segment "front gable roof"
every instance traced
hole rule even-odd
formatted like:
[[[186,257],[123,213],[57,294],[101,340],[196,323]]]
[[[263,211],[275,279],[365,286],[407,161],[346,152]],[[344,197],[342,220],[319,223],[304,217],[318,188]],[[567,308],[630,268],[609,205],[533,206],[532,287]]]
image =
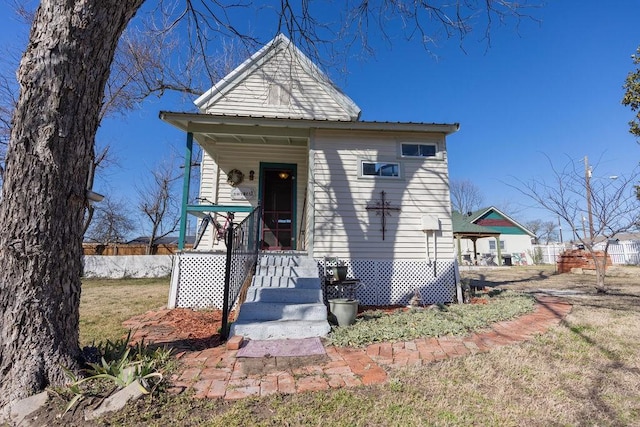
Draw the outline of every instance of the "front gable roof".
[[[194,102],[201,112],[211,114],[234,114],[240,116],[319,120],[353,121],[358,120],[361,110],[353,101],[331,82],[325,74],[284,35],[280,34],[270,42],[231,72]]]
[[[494,206],[480,209],[474,212],[469,215],[469,221],[473,223],[499,231],[502,234],[527,234],[532,237],[535,237],[535,234],[506,214],[502,212]]]

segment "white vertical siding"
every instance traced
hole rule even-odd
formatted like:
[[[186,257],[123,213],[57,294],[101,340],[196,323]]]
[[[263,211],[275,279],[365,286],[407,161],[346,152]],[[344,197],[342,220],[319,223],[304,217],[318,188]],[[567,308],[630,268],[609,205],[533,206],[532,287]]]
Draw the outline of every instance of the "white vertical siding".
[[[271,57],[234,86],[228,93],[214,104],[206,107],[205,112],[209,114],[240,115],[267,117],[298,118],[324,120],[350,120],[351,118],[341,105],[330,95],[330,91],[336,90],[320,82],[292,57],[290,50],[281,48],[279,52]]]
[[[328,131],[317,131],[314,142],[315,151],[313,160],[314,210],[315,219],[313,256],[318,257],[329,255],[354,259],[425,259],[425,236],[421,229],[422,214],[438,217],[442,226],[436,237],[436,259],[453,260],[453,238],[451,229],[449,188],[446,155],[440,160],[399,158],[398,144],[402,141],[438,141],[439,149],[444,151],[444,136],[437,134],[400,134],[365,132],[354,132],[346,135]],[[400,162],[403,176],[399,179],[358,177],[359,159]],[[365,209],[380,200],[382,190],[386,193],[386,199],[392,207],[400,207],[401,211],[391,211],[386,218],[385,240],[382,239],[382,217],[375,211]],[[434,239],[430,238],[430,254],[433,259]]]

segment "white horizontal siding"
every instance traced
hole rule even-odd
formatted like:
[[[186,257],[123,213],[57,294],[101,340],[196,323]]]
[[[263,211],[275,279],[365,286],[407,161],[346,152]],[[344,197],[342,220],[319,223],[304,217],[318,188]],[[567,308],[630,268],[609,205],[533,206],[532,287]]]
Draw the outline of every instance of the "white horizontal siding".
[[[203,198],[213,202],[216,200],[217,190],[217,180],[218,168],[213,158],[207,152],[203,150],[200,171],[200,186],[198,194],[198,198]],[[217,247],[217,242],[215,241],[213,232],[214,228],[210,223],[203,237],[196,250],[201,251],[206,251],[214,248],[214,243]],[[196,219],[196,234],[199,229],[201,223],[201,219]],[[197,217],[191,216],[188,220],[192,220]],[[193,203],[198,203],[198,201],[193,201]]]
[[[214,187],[218,189],[212,194],[215,198],[207,198],[220,205],[257,206],[258,200],[260,163],[284,163],[297,165],[296,198],[297,208],[296,242],[300,233],[307,181],[307,168],[308,160],[307,147],[279,145],[259,145],[236,144],[220,146],[208,146],[207,150],[215,150],[216,162],[210,157],[211,161],[203,162],[202,176],[215,178],[215,182],[206,186],[207,190]],[[254,199],[245,201],[232,200],[231,196],[232,186],[227,183],[227,173],[233,169],[238,169],[244,173],[244,180],[238,187],[253,188],[256,195]],[[211,234],[207,236],[207,240],[201,243],[202,250],[210,250],[212,246],[212,230],[208,230]],[[249,181],[249,173],[252,169],[255,173],[254,181]],[[237,214],[235,220],[239,222],[247,215]],[[214,244],[213,248],[224,247],[223,243]]]
[[[454,251],[450,217],[450,204],[446,156],[441,160],[404,159],[399,157],[398,144],[409,137],[413,140],[433,138],[440,139],[440,150],[444,149],[444,137],[437,135],[355,133],[345,136],[330,132],[318,131],[313,142],[314,152],[313,180],[314,184],[314,256],[319,257],[330,255],[346,258],[369,259],[425,259],[425,235],[421,228],[423,214],[440,218],[441,228],[436,237],[436,254],[439,259],[452,259]],[[401,162],[402,179],[358,178],[359,159]],[[385,238],[382,239],[382,217],[373,210],[366,210],[367,206],[374,206],[381,198],[382,190],[391,207],[399,207],[401,211],[390,211],[386,217]],[[430,236],[430,254],[433,258],[434,239]]]
[[[215,200],[217,191],[217,167],[212,157],[204,151],[201,165],[200,186],[199,195],[198,197],[207,199],[212,201]]]
[[[206,113],[213,114],[224,114],[326,120],[349,120],[350,116],[328,93],[326,84],[320,83],[299,64],[292,60],[289,50],[283,49],[247,76],[213,105],[207,106]],[[281,87],[283,104],[276,102],[278,90],[270,89],[274,86]]]

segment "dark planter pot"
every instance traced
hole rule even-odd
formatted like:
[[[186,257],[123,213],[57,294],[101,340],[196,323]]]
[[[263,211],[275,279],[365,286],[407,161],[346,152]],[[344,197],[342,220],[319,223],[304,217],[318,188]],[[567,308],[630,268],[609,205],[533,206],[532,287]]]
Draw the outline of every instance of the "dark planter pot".
[[[338,279],[339,280],[345,280],[347,275],[347,267],[345,266],[337,266],[336,268],[335,266],[336,275]]]

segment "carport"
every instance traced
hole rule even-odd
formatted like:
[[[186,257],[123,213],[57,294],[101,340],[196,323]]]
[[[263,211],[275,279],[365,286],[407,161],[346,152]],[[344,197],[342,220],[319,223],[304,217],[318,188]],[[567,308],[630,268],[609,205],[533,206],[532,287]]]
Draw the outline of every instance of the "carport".
[[[502,265],[502,257],[500,245],[500,233],[490,228],[475,224],[467,220],[468,216],[463,215],[457,212],[453,212],[452,215],[453,235],[456,240],[458,259],[459,265],[462,265],[463,260],[462,258],[461,239],[470,239],[473,243],[473,248],[472,263],[478,266],[477,251],[476,243],[478,239],[485,238],[496,238],[497,257],[496,262],[498,265]]]

